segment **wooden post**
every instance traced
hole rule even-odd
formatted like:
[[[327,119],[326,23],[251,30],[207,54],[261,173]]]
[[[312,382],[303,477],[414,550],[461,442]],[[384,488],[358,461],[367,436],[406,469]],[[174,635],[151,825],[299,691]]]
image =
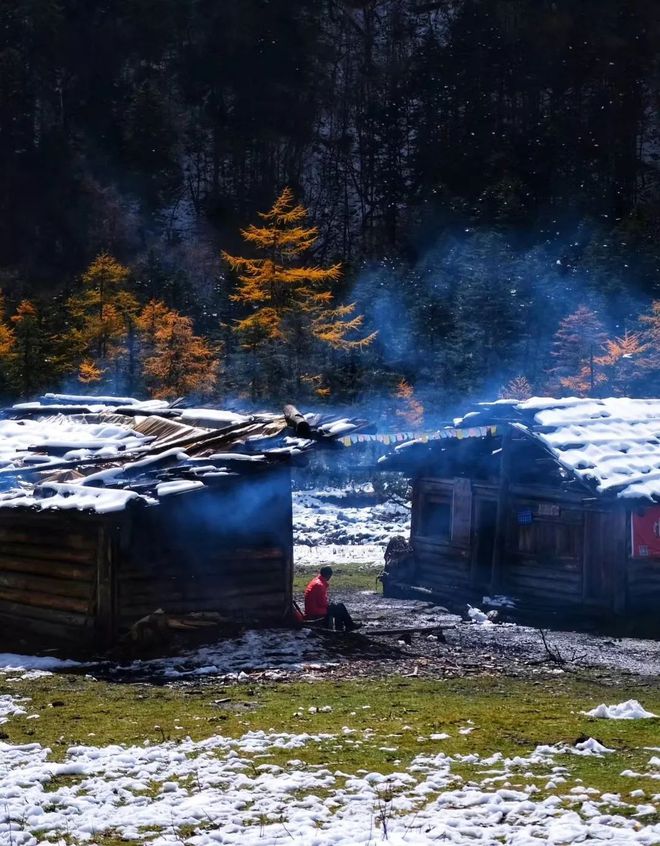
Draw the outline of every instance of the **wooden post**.
[[[95,623],[97,643],[101,647],[106,647],[112,644],[115,635],[114,568],[114,557],[113,553],[114,541],[113,525],[104,522],[99,526],[98,535],[97,562],[96,607]]]
[[[287,497],[286,520],[285,533],[286,531],[286,540],[284,544],[284,571],[283,576],[286,588],[285,593],[285,607],[283,610],[283,615],[286,619],[291,614],[293,606],[294,551],[293,540],[293,516],[291,486],[292,488],[291,472],[288,468],[282,471],[284,475],[282,496],[286,492]]]
[[[618,615],[626,613],[628,601],[628,570],[630,555],[630,512],[620,505],[613,513],[612,535],[613,539],[611,564],[612,570],[612,576],[613,600],[612,605],[614,613]]]
[[[502,438],[500,461],[500,473],[497,502],[496,522],[491,571],[491,591],[495,592],[500,588],[502,581],[502,571],[505,548],[509,501],[509,489],[511,465],[512,437],[511,429],[507,428]]]

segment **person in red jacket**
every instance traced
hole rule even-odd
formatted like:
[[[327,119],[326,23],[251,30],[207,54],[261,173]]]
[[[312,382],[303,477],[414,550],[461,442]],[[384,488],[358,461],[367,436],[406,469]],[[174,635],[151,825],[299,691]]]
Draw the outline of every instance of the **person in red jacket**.
[[[329,566],[325,566],[320,569],[319,574],[310,581],[304,591],[305,613],[305,619],[309,621],[322,620],[327,627],[334,628],[339,631],[351,631],[360,628],[362,624],[354,622],[343,603],[329,603],[329,582],[334,570]]]

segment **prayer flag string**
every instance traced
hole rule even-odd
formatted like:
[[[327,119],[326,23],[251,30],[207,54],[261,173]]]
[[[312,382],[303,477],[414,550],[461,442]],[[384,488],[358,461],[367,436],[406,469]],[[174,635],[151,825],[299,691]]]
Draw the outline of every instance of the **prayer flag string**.
[[[404,432],[369,434],[357,433],[345,436],[338,440],[345,446],[350,446],[356,443],[378,442],[387,445],[415,441],[423,443],[430,441],[446,439],[458,439],[492,437],[498,434],[496,425],[465,428],[446,428],[426,433]]]

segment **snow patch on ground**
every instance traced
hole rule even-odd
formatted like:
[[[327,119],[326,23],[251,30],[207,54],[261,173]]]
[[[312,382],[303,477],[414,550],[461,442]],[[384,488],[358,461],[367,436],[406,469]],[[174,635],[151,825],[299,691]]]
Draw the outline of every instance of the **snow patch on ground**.
[[[14,716],[25,715],[27,711],[18,703],[24,703],[30,700],[23,698],[17,698],[10,695],[0,695],[0,724],[6,723],[10,717]]]
[[[362,506],[349,505],[353,493],[338,489],[293,491],[293,504],[294,542],[301,546],[320,547],[370,544],[384,548],[392,536],[409,534],[410,506],[390,501]],[[357,493],[365,495],[370,492],[366,489]]]
[[[82,663],[71,659],[61,659],[49,656],[39,656],[8,653],[0,653],[0,673],[14,673],[34,671],[46,672],[59,671],[85,666]]]
[[[0,673],[17,680],[25,680],[77,668],[84,668],[92,672],[170,679],[204,676],[220,677],[230,681],[246,681],[250,672],[272,673],[275,679],[283,672],[300,672],[336,664],[336,657],[330,653],[312,630],[266,629],[262,630],[248,630],[237,638],[224,638],[212,644],[189,649],[174,655],[158,658],[138,660],[123,664],[105,661],[86,663],[43,656],[32,656],[7,653],[0,655]]]
[[[162,658],[134,661],[127,665],[113,667],[112,672],[156,676],[171,679],[200,676],[219,676],[232,680],[248,680],[248,672],[259,671],[272,672],[276,675],[279,670],[299,672],[309,668],[332,664],[331,656],[311,630],[266,629],[262,630],[248,630],[238,638],[224,639],[214,644],[187,651],[179,655]]]
[[[618,795],[603,794],[583,785],[565,790],[566,794],[533,799],[539,789],[532,780],[554,775],[557,784],[564,780],[554,764],[555,747],[539,747],[526,757],[505,758],[500,752],[483,758],[476,754],[449,756],[443,753],[417,755],[409,766],[391,774],[363,771],[348,773],[326,766],[308,765],[295,757],[296,751],[315,744],[339,751],[349,735],[380,743],[371,730],[360,732],[345,726],[338,734],[250,732],[235,740],[218,734],[197,743],[191,740],[139,746],[70,746],[62,763],[51,760],[50,750],[36,743],[17,746],[0,743],[0,794],[3,798],[0,841],[28,846],[66,837],[68,842],[92,842],[105,832],[146,843],[187,843],[191,846],[213,846],[217,843],[268,846],[292,842],[322,846],[353,846],[386,840],[395,846],[417,846],[442,840],[475,846],[504,842],[524,846],[606,840],[612,844],[649,846],[660,838],[660,824],[643,825],[643,818],[654,806],[625,804]],[[487,779],[468,783],[452,770],[454,763],[489,766]],[[504,780],[534,767],[534,774],[524,788],[511,788]],[[634,810],[642,820],[611,814],[612,806]],[[278,765],[267,759],[282,751],[291,752],[293,757]],[[54,778],[72,777],[72,781],[48,790]]]
[[[296,545],[294,551],[294,559],[297,566],[313,567],[318,568],[327,564],[334,566],[341,564],[349,564],[361,568],[373,568],[380,571],[384,565],[383,553],[385,548],[380,544],[365,544],[356,545],[343,545],[337,544],[312,546],[306,545]]]
[[[602,704],[587,712],[581,712],[588,716],[596,718],[609,719],[638,719],[653,718],[657,715],[645,710],[637,700],[632,699],[625,702],[615,705],[610,706]]]
[[[482,604],[483,604],[492,608],[507,608],[512,609],[516,607],[516,603],[513,598],[503,595],[497,595],[493,596],[482,596]]]
[[[473,623],[485,626],[493,626],[494,624],[492,620],[479,608],[468,605],[468,610],[467,612],[470,619]]]

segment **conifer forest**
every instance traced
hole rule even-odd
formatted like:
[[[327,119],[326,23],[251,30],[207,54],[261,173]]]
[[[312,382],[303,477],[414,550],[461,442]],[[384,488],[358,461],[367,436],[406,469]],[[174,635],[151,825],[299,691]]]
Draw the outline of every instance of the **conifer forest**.
[[[5,400],[32,397],[44,390],[195,398],[248,408],[294,399],[311,407],[365,405],[420,426],[425,416],[449,414],[469,400],[540,395],[655,396],[660,388],[660,6],[646,0],[112,0],[3,0],[0,6],[0,391]]]

